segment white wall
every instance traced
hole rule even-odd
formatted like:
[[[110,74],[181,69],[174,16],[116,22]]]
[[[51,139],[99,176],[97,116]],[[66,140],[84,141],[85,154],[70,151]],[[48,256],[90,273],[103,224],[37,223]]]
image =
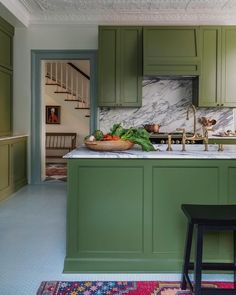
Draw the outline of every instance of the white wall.
[[[13,112],[14,110],[13,127],[14,133],[25,133],[30,134],[31,106],[31,49],[52,49],[56,50],[71,49],[97,49],[98,45],[98,26],[90,25],[86,26],[82,25],[75,26],[71,25],[65,26],[44,26],[36,26],[29,28],[15,28],[14,45],[14,78],[13,101]]]
[[[73,132],[77,133],[77,145],[81,145],[85,136],[89,134],[89,118],[84,116],[90,112],[87,110],[75,109],[76,103],[72,102],[65,101],[65,94],[55,94],[53,88],[56,86],[45,86],[44,106],[44,110],[46,105],[57,105],[61,106],[61,124],[45,124],[45,132]]]

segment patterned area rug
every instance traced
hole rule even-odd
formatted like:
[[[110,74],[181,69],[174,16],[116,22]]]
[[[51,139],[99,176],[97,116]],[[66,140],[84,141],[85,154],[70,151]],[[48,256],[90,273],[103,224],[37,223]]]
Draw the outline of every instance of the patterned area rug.
[[[67,181],[67,167],[66,163],[47,163],[46,166],[46,177],[45,181]]]
[[[183,294],[188,295],[192,295],[191,291],[184,291],[180,290],[179,286],[180,286],[179,282],[169,282],[147,281],[81,281],[72,282],[66,281],[49,281],[47,282],[42,282],[37,292],[37,295],[179,295]],[[217,288],[233,288],[233,283],[215,282],[204,282],[204,287]]]

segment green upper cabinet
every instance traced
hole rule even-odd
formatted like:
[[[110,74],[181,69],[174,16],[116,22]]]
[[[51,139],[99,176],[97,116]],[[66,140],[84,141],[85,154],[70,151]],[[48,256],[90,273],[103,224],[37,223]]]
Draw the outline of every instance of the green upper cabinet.
[[[222,98],[221,102],[224,107],[236,107],[236,26],[231,26],[233,27],[222,27]]]
[[[12,54],[12,46],[13,40],[14,28],[3,19],[0,16],[0,66],[12,70],[13,65]]]
[[[215,106],[232,107],[236,107],[236,82],[235,84],[236,76],[236,27],[232,26],[225,26],[221,27],[202,27],[200,31],[201,57],[202,61],[201,74],[199,80],[199,91],[198,106],[207,107]]]
[[[203,107],[217,106],[221,104],[221,27],[200,27],[200,35],[201,57],[202,63],[201,70],[201,74],[199,78],[199,96],[198,105]]]
[[[149,76],[153,76],[160,75],[158,76],[179,75],[198,75],[200,72],[199,40],[199,27],[180,27],[145,27],[143,30],[143,51],[143,74]]]
[[[99,27],[99,93],[98,106],[121,107],[137,107],[141,106],[142,100],[142,27],[117,27]]]
[[[0,136],[6,136],[11,134],[12,126],[12,76],[12,72],[6,69],[0,67]]]
[[[10,135],[12,131],[12,78],[13,74],[12,59],[12,43],[14,31],[13,27],[0,17],[0,136]]]

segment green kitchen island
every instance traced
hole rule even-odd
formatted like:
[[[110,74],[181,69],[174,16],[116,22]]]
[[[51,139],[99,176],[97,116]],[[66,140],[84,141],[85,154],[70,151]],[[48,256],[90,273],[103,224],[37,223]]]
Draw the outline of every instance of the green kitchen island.
[[[95,152],[82,147],[67,154],[68,170],[67,228],[67,247],[64,268],[64,273],[97,272],[109,273],[133,272],[145,273],[166,272],[181,272],[187,222],[181,210],[181,204],[185,203],[200,204],[236,204],[236,146],[227,145],[224,152],[217,152],[217,145],[210,145],[208,152],[203,151],[203,145],[186,145],[187,152],[182,152],[180,145],[173,146],[173,152],[166,152],[166,145],[161,145],[160,151],[144,152],[137,147],[127,151],[119,152]],[[208,233],[204,241],[204,259],[210,262],[233,262],[232,233],[215,233]]]

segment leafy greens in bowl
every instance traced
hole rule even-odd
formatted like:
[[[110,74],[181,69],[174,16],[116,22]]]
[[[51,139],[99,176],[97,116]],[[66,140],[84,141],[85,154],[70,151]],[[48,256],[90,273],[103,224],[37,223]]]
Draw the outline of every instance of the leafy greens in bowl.
[[[122,140],[128,140],[132,142],[141,146],[143,151],[153,151],[155,150],[154,147],[150,141],[149,136],[150,138],[150,134],[143,128],[136,128],[132,127],[127,129],[123,128],[120,123],[118,124],[114,124],[112,128],[111,129],[110,134],[113,135],[119,136]]]

